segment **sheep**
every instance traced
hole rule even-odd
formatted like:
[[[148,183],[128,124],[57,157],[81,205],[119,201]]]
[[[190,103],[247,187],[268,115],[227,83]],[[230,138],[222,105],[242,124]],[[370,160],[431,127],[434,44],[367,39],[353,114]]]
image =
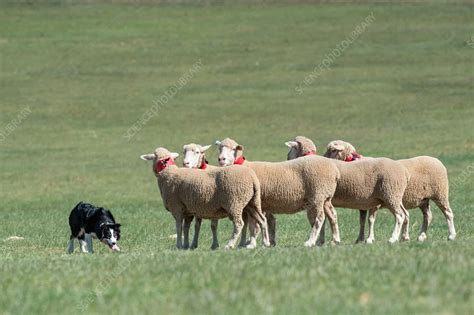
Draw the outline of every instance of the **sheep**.
[[[217,168],[204,172],[194,169],[178,168],[173,161],[180,155],[176,153],[172,153],[164,148],[157,148],[154,153],[141,155],[140,159],[153,161],[152,169],[156,177],[165,208],[171,212],[176,222],[177,239],[176,248],[183,249],[182,236],[183,218],[193,216],[209,219],[217,219],[229,217],[233,223],[234,227],[232,235],[225,248],[230,249],[234,248],[242,229],[242,215],[245,209],[250,216],[259,224],[263,232],[263,238],[264,246],[269,247],[268,233],[266,219],[261,210],[261,195],[260,184],[255,174],[251,169],[238,167],[226,168]],[[251,235],[251,239],[256,237]]]
[[[399,160],[399,162],[407,168],[411,176],[407,188],[403,197],[403,203],[406,209],[420,208],[423,214],[423,222],[418,239],[420,241],[425,241],[427,231],[432,219],[432,215],[430,207],[429,200],[433,200],[443,213],[447,221],[449,234],[447,240],[455,240],[456,234],[453,220],[454,216],[449,203],[449,184],[447,171],[442,162],[435,158],[427,156],[420,156],[412,158]],[[331,141],[327,146],[327,150],[324,156],[345,161],[352,161],[354,156],[360,156],[352,144],[341,140]],[[372,209],[369,213],[369,236],[367,241],[371,244],[374,240],[374,232],[373,228],[376,216],[376,209]],[[361,224],[362,238],[364,235],[364,228],[366,211],[361,211]],[[408,220],[403,224],[405,240],[409,240],[408,227]]]
[[[205,153],[212,145],[202,146],[198,144],[191,143],[183,146],[183,167],[194,169],[198,169],[205,170],[209,169],[216,168],[216,166],[209,165],[206,159]],[[212,242],[211,249],[217,249],[219,246],[217,235],[218,219],[212,219],[211,222]],[[197,217],[196,218],[194,229],[194,234],[193,239],[191,245],[191,249],[196,249],[198,246],[198,242],[200,230],[202,219]],[[244,227],[242,231],[242,239],[245,239],[246,230],[244,222]],[[184,226],[185,236],[185,240],[187,237],[185,232],[189,232],[189,226]]]
[[[287,160],[291,160],[302,156],[309,155],[317,154],[317,149],[313,141],[303,136],[297,136],[291,141],[285,142],[285,145],[289,147],[290,149],[287,156]],[[360,230],[358,238],[356,239],[356,243],[364,242],[364,228],[368,210],[360,210]],[[325,221],[323,225],[318,243],[320,245],[324,244],[325,234]],[[333,142],[334,146],[339,147],[336,141]],[[355,148],[349,152],[355,152]],[[350,153],[346,155],[349,156]]]
[[[234,164],[246,166],[254,170],[261,184],[262,196],[262,209],[266,215],[273,214],[293,214],[306,208],[309,222],[312,227],[309,239],[304,243],[307,248],[315,245],[326,214],[333,230],[333,241],[338,244],[340,240],[336,214],[331,204],[331,200],[336,188],[336,184],[340,177],[339,172],[331,161],[322,157],[314,156],[308,156],[294,161],[274,162],[247,162],[243,156],[243,147],[229,137],[221,141],[215,141],[219,148],[219,164],[224,167],[230,167]],[[270,240],[271,244],[275,245],[275,219],[269,221]]]
[[[395,226],[392,235],[389,240],[390,243],[398,242],[403,224],[408,213],[402,203],[402,199],[410,178],[408,170],[399,162],[385,158],[375,158],[366,160],[362,159],[356,163],[347,163],[337,160],[333,160],[340,172],[342,178],[338,181],[337,188],[332,202],[332,206],[339,207],[357,209],[371,209],[380,206],[386,207],[391,211],[395,218]],[[298,136],[294,140],[284,143],[291,148],[286,158],[291,159],[301,158],[303,148],[307,149],[310,148],[315,150],[316,147],[312,141],[306,137]]]

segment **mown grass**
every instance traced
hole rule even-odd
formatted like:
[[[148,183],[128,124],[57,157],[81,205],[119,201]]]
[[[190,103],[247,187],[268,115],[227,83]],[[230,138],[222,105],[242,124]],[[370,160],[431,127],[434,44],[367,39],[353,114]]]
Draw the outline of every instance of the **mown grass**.
[[[27,106],[32,112],[0,144],[0,252],[0,312],[4,314],[134,313],[259,314],[469,314],[474,311],[473,184],[473,37],[472,5],[310,5],[142,6],[59,3],[37,4],[0,4],[0,133]],[[376,245],[353,245],[358,229],[358,211],[338,209],[343,245],[309,249],[302,247],[310,232],[305,214],[278,217],[278,247],[267,249],[210,252],[209,223],[203,225],[200,249],[189,253],[174,250],[174,222],[164,209],[150,167],[137,157],[161,145],[179,152],[186,142],[209,143],[230,135],[246,146],[247,159],[281,161],[287,156],[283,142],[299,134],[313,138],[321,152],[328,141],[341,138],[354,143],[363,155],[402,158],[425,154],[439,157],[447,166],[452,183],[451,200],[459,239],[447,243],[447,228],[440,212],[434,207],[434,220],[425,243],[410,242],[391,246],[386,244],[393,224],[391,215],[382,210],[376,225]],[[70,210],[80,199],[109,207],[123,225],[122,253],[114,256],[97,243],[95,255],[65,255],[68,232],[67,217]],[[372,11],[377,20],[300,96],[294,88]],[[204,66],[129,142],[123,135],[134,122],[199,59]],[[422,220],[418,210],[412,211],[411,234],[414,240]],[[228,221],[220,222],[220,243],[226,242],[232,230]],[[4,241],[14,235],[26,238],[20,241]],[[208,157],[215,164],[215,150]]]

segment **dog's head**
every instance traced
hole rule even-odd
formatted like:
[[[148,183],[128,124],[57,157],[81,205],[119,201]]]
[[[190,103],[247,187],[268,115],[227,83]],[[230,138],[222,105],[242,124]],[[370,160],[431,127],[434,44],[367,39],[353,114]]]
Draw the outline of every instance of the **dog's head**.
[[[122,225],[115,223],[105,223],[101,224],[101,234],[100,241],[109,246],[109,248],[113,251],[120,251],[120,249],[117,244],[120,238],[120,226]]]

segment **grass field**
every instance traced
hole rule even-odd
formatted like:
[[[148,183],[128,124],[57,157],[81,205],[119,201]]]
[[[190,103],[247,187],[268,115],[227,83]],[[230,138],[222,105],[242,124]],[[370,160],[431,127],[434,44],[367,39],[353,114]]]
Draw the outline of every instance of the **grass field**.
[[[11,314],[461,314],[474,314],[474,210],[473,206],[474,142],[474,25],[472,5],[341,5],[180,5],[10,4],[0,3],[0,314]],[[447,227],[440,211],[433,207],[434,220],[425,243],[415,241],[422,219],[419,209],[411,211],[411,242],[387,245],[394,218],[385,210],[380,211],[376,227],[376,243],[372,246],[352,244],[358,233],[358,211],[338,208],[342,245],[307,249],[303,245],[310,232],[305,213],[278,217],[278,246],[273,249],[210,251],[210,222],[203,224],[200,248],[195,251],[177,251],[174,247],[174,219],[164,210],[151,168],[137,157],[162,145],[180,153],[183,144],[194,142],[207,144],[230,135],[245,146],[248,160],[284,161],[287,151],[283,143],[298,134],[314,139],[321,152],[328,141],[342,138],[355,144],[362,155],[401,158],[423,155],[436,156],[447,165],[451,181],[451,200],[458,236],[455,242],[447,242]],[[70,210],[80,199],[108,207],[123,225],[122,253],[113,254],[96,242],[94,255],[65,255],[69,230],[67,219]],[[375,20],[299,94],[295,88],[372,12]],[[127,133],[197,63],[203,64],[178,92],[160,105],[158,112],[127,137]],[[221,245],[230,237],[231,222],[222,220],[219,231]],[[212,164],[216,164],[215,148],[208,155]],[[11,236],[22,236],[24,240],[5,240]]]

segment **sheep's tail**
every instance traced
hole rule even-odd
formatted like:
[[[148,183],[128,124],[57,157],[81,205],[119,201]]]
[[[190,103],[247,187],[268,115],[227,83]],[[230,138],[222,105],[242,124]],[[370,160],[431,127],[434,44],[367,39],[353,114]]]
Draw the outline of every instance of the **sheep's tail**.
[[[260,185],[255,175],[254,185],[253,183],[253,189],[254,193],[252,198],[249,203],[248,211],[249,215],[253,217],[261,226],[265,221],[266,219],[262,212],[261,207],[261,190]]]

